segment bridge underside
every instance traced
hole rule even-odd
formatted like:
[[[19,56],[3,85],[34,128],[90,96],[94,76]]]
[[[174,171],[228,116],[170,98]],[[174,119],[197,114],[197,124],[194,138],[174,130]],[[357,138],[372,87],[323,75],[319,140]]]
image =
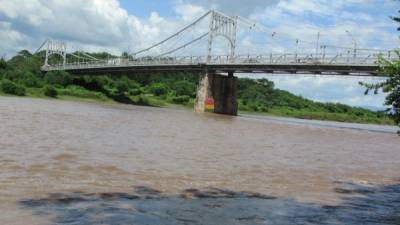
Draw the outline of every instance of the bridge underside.
[[[270,73],[293,74],[310,74],[333,75],[371,76],[376,75],[376,72],[379,66],[353,65],[308,64],[293,64],[289,65],[285,64],[227,64],[210,65],[200,64],[192,65],[190,64],[186,65],[179,64],[175,65],[150,65],[152,66],[141,65],[121,67],[121,66],[100,67],[96,68],[96,67],[85,68],[85,67],[69,69],[67,66],[64,70],[72,74],[91,75],[101,74],[128,73],[126,74],[139,73],[166,72],[184,71],[187,72],[193,72],[197,73],[205,70],[209,71],[243,73]],[[46,67],[44,71],[53,71],[52,67]],[[59,70],[63,68],[58,67],[53,70]]]

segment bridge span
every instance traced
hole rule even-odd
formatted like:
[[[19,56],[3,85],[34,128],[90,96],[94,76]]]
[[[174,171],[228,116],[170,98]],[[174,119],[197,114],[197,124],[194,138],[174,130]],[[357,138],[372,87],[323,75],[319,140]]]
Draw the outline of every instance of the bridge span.
[[[286,50],[281,53],[277,53],[237,54],[238,37],[238,27],[244,26],[251,30],[261,30],[259,25],[237,16],[232,17],[216,11],[211,10],[192,23],[165,39],[145,49],[129,54],[125,54],[121,57],[109,55],[101,57],[82,51],[68,52],[66,43],[48,40],[39,49],[46,46],[46,57],[42,70],[46,72],[55,71],[66,71],[72,74],[81,75],[112,74],[125,74],[163,72],[185,71],[199,74],[199,84],[195,107],[195,111],[202,112],[206,110],[205,103],[210,100],[215,103],[214,112],[232,115],[237,115],[236,82],[235,73],[271,73],[300,74],[310,74],[352,76],[375,76],[379,67],[379,60],[391,60],[397,57],[394,51],[362,48],[350,48],[320,44],[318,39],[314,53],[310,47],[307,53],[298,51],[300,40],[296,39],[296,49],[290,53]],[[199,56],[183,56],[177,52],[193,48],[193,52],[197,52],[196,45],[206,38],[207,54]],[[217,37],[221,37],[227,41],[229,54],[225,55],[213,54]],[[190,39],[181,45],[177,44],[187,32],[191,35]],[[201,23],[207,19],[209,26],[205,31]],[[194,31],[193,29],[200,26],[200,31]],[[58,60],[51,59],[57,54]],[[169,50],[162,51],[163,46]]]
[[[139,61],[132,61],[121,59],[116,59],[86,63],[49,66],[43,66],[41,70],[48,71],[53,71],[62,70],[67,71],[73,74],[100,74],[123,73],[140,73],[163,72],[179,71],[194,72],[209,71],[243,73],[274,73],[305,74],[338,75],[367,76],[376,75],[378,67],[377,62],[367,62],[368,56],[361,59],[357,58],[355,62],[344,61],[342,62],[331,62],[334,60],[329,58],[319,59],[308,58],[286,59],[281,60],[270,57],[259,56],[254,58],[244,57],[231,60],[227,58],[223,61],[219,56],[209,63],[190,57],[178,59],[174,59]]]

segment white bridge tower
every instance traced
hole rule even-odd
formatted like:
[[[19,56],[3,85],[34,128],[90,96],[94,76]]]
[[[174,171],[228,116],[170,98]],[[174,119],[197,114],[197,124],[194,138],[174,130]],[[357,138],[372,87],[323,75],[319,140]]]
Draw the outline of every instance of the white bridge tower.
[[[52,41],[53,40],[48,40],[47,42],[46,55],[45,62],[44,66],[49,66],[49,57],[52,55],[58,55],[62,57],[64,66],[66,65],[67,57],[66,58],[67,52],[67,47],[66,43],[62,42]]]
[[[223,14],[215,11],[211,11],[211,17],[209,29],[208,47],[207,58],[207,63],[211,62],[213,44],[214,38],[218,36],[221,36],[225,38],[229,41],[230,49],[230,60],[233,60],[235,55],[236,44],[237,24],[237,17],[230,17]]]

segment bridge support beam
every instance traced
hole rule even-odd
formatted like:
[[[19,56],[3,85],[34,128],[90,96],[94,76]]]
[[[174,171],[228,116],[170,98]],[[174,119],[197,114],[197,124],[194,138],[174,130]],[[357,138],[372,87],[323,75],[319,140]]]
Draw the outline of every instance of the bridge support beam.
[[[210,98],[214,103],[214,113],[230,115],[236,116],[238,114],[237,95],[237,87],[236,89],[237,78],[233,76],[233,72],[229,72],[228,76],[224,75],[217,74],[214,72],[204,72],[200,74],[200,79],[197,91],[197,95],[195,105],[195,112],[203,112],[207,111],[207,107],[206,102],[210,102]]]

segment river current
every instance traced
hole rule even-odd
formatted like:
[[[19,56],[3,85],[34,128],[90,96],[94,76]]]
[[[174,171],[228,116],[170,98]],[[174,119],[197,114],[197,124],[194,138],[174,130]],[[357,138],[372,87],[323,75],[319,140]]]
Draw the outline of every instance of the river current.
[[[400,224],[400,139],[395,133],[396,127],[348,124],[257,116],[246,116],[232,117],[210,114],[198,114],[185,110],[117,105],[106,105],[52,100],[0,97],[0,224],[160,224],[349,224]]]

